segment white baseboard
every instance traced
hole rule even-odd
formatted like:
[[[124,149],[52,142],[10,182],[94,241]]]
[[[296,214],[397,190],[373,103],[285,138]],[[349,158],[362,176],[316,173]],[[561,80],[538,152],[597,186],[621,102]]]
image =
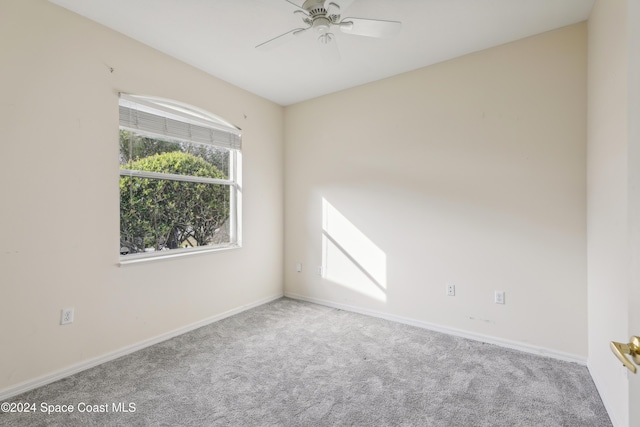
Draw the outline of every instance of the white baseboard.
[[[508,348],[555,359],[579,364],[585,366],[587,365],[587,358],[582,356],[577,355],[528,344],[480,334],[440,325],[373,310],[345,304],[338,303],[333,301],[304,296],[289,292],[285,292],[284,296],[290,298],[327,306],[348,311],[371,316],[447,334]]]
[[[281,298],[284,295],[282,293],[259,300],[185,326],[146,340],[127,346],[115,351],[72,365],[68,367],[21,383],[2,390],[0,390],[0,401],[4,401],[12,397],[28,391],[51,383],[64,378],[99,365],[167,340],[226,318]]]

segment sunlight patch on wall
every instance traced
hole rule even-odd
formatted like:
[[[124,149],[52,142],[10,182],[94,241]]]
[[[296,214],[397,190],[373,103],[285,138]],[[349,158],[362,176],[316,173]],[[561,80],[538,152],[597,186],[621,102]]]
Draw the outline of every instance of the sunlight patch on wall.
[[[386,254],[332,205],[323,197],[323,233],[322,237],[323,251],[323,277],[331,281],[379,301],[386,302],[387,285]]]

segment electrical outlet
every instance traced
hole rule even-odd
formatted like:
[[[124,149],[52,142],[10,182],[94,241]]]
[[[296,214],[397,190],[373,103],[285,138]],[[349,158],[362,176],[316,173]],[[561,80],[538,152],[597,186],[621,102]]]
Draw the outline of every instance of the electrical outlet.
[[[318,266],[317,268],[317,272],[318,276],[323,277],[324,277],[324,270],[323,266]]]
[[[503,291],[495,291],[494,296],[494,302],[497,304],[505,304],[505,292]]]
[[[74,317],[74,309],[72,308],[65,308],[67,309],[62,309],[61,314],[61,319],[60,324],[63,325],[73,323]]]
[[[297,263],[296,266],[296,270],[298,273],[302,272],[302,263]]]
[[[447,284],[446,287],[446,295],[449,296],[455,296],[455,285],[451,284]]]

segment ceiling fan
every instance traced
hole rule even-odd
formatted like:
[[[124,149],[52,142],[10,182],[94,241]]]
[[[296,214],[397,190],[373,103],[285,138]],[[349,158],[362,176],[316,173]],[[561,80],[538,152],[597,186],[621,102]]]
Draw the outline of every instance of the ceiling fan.
[[[341,18],[343,13],[354,0],[337,0],[340,4],[327,0],[305,0],[302,5],[297,4],[290,0],[284,0],[296,7],[294,14],[302,15],[302,21],[308,26],[300,28],[296,28],[260,44],[255,47],[262,50],[273,48],[303,35],[315,36],[318,43],[325,48],[325,59],[339,59],[339,55],[335,41],[335,36],[333,32],[337,29],[346,34],[381,38],[393,36],[400,32],[401,22],[395,21],[373,19],[355,18],[351,17]]]

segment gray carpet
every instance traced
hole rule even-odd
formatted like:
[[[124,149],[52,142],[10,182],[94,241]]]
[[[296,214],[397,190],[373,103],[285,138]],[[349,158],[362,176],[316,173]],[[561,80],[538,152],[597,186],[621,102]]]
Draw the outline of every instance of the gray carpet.
[[[36,403],[38,412],[29,414],[0,413],[0,425],[129,426],[165,425],[170,426],[479,426],[581,426],[605,427],[611,424],[586,367],[519,352],[388,321],[312,304],[283,298],[16,397],[10,401]],[[43,405],[73,404],[74,413],[48,415],[39,411]],[[98,413],[78,412],[86,404],[95,405],[110,412]],[[114,402],[130,410],[134,404],[135,412],[114,412]]]

